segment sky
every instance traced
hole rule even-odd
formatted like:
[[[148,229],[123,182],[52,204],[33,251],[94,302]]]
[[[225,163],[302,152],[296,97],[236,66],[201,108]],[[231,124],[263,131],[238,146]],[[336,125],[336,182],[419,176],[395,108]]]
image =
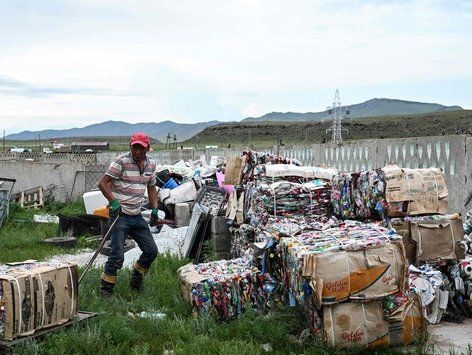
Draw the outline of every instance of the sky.
[[[57,129],[80,127],[109,120],[118,120],[132,123],[170,121],[188,123],[214,120],[235,121],[251,116],[256,117],[271,112],[315,112],[325,110],[332,102],[337,88],[343,105],[355,104],[374,98],[390,98],[461,106],[472,109],[472,1],[338,1],[296,0],[292,1],[236,0],[195,1],[165,0],[5,0],[0,2],[0,128],[8,134],[28,130]]]

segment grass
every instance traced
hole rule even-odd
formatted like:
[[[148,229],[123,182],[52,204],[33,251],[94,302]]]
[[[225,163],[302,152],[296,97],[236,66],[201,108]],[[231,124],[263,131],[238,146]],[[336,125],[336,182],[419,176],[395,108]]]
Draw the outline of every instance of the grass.
[[[96,312],[98,316],[69,328],[48,334],[41,342],[29,340],[15,348],[15,354],[159,354],[167,350],[176,354],[255,354],[264,353],[262,345],[269,343],[275,354],[344,354],[348,352],[331,348],[309,336],[300,342],[299,336],[308,326],[304,316],[298,310],[293,308],[274,311],[264,315],[249,311],[240,318],[228,323],[219,323],[209,316],[194,317],[191,306],[181,298],[177,274],[177,269],[189,261],[165,255],[159,257],[152,266],[145,280],[145,290],[139,294],[128,288],[130,270],[120,270],[114,297],[108,300],[101,299],[98,292],[101,269],[91,269],[82,282],[79,289],[79,310]],[[0,230],[0,258],[2,262],[23,260],[32,258],[41,260],[51,255],[64,252],[63,250],[51,247],[42,243],[42,239],[54,232],[56,226],[37,224],[27,221],[36,211],[26,211],[13,206],[9,220]],[[355,349],[348,353],[369,354],[400,354],[402,349],[381,349],[371,350]],[[150,312],[157,311],[167,314],[165,318],[157,320],[135,316],[144,311]],[[46,210],[59,212],[65,208],[73,210],[79,207],[81,203],[76,203],[75,207],[54,205],[47,206]],[[413,347],[411,352],[419,354],[424,353],[420,345]]]

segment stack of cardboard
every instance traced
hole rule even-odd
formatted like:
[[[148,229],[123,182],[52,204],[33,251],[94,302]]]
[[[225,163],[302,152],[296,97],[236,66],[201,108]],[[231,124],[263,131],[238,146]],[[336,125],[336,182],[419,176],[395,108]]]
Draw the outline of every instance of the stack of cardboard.
[[[76,264],[52,264],[31,262],[14,266],[2,266],[0,270],[0,339],[7,341],[20,337],[31,335],[39,330],[59,325],[71,320],[77,314],[77,305],[78,269]]]
[[[385,196],[388,206],[388,216],[392,218],[392,227],[403,236],[407,257],[410,263],[417,265],[424,262],[436,262],[440,260],[446,260],[457,259],[464,256],[459,243],[463,238],[463,226],[460,214],[445,215],[447,208],[447,199],[448,193],[443,174],[440,169],[435,168],[423,169],[402,169],[397,166],[392,165],[383,167],[382,171],[386,181]]]

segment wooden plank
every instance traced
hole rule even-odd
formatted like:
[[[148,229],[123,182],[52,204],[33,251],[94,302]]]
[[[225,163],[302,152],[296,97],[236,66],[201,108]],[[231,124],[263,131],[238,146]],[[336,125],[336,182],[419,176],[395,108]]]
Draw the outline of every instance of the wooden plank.
[[[8,351],[12,351],[14,346],[15,346],[29,340],[37,340],[45,335],[58,330],[64,329],[74,324],[91,318],[97,315],[96,313],[83,311],[79,311],[74,319],[60,325],[40,330],[29,336],[18,338],[11,341],[6,341],[0,340],[0,349]]]

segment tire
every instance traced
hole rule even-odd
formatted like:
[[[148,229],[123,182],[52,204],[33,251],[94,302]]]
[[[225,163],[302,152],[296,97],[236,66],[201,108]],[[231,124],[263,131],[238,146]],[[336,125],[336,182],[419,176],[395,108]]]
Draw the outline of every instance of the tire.
[[[73,237],[52,237],[54,238],[49,238],[44,240],[44,242],[54,245],[54,246],[66,248],[69,247],[73,247],[76,245],[77,239]]]
[[[107,256],[109,256],[111,251],[111,240],[107,240],[104,244],[100,251],[100,254]],[[136,245],[134,241],[130,239],[125,239],[124,252],[126,252],[134,248],[135,248]]]

